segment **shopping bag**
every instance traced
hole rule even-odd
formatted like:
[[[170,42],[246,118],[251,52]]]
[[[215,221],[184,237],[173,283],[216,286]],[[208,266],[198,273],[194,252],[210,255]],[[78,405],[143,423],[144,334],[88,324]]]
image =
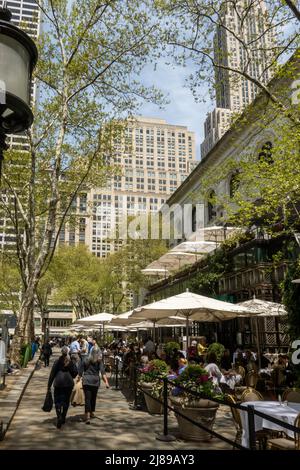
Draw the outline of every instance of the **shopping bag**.
[[[42,405],[42,410],[45,412],[51,412],[53,405],[53,400],[51,390],[50,388],[47,392],[44,403],[43,407]]]
[[[85,404],[85,400],[83,388],[82,383],[82,379],[80,379],[80,380],[76,382],[72,391],[71,398],[70,400],[72,405],[75,406],[82,406]]]

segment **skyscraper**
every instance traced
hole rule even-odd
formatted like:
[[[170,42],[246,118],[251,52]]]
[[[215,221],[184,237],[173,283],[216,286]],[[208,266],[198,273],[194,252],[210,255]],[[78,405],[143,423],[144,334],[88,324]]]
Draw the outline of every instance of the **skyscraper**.
[[[274,29],[269,28],[268,12],[264,0],[240,0],[235,6],[233,2],[226,2],[221,13],[221,24],[217,28],[214,39],[214,58],[216,63],[229,68],[245,72],[250,76],[266,84],[272,79],[272,69],[270,65],[273,55],[273,49],[276,42]],[[230,126],[232,115],[240,112],[251,103],[260,89],[251,81],[244,76],[225,69],[216,67],[215,72],[216,109],[208,114],[205,124],[205,138],[201,146],[201,157],[205,156]],[[244,14],[247,8],[249,9],[247,15]]]
[[[124,222],[125,217],[131,218],[138,215],[156,213],[170,195],[181,183],[196,166],[195,139],[194,133],[190,131],[184,126],[168,124],[165,120],[142,117],[137,117],[128,123],[125,133],[127,143],[123,142],[116,143],[114,147],[115,163],[120,167],[120,174],[114,176],[101,188],[94,188],[86,194],[79,195],[75,201],[72,209],[79,215],[79,223],[75,230],[67,226],[62,229],[59,238],[60,243],[72,245],[79,243],[84,243],[88,246],[92,253],[99,257],[105,257],[122,246],[124,240],[110,238],[111,230],[120,223]]]

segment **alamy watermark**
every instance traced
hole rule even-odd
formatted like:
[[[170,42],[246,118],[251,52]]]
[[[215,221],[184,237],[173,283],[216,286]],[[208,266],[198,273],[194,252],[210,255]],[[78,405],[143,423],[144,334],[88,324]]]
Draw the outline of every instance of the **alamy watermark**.
[[[189,203],[184,205],[174,204],[170,206],[165,204],[158,210],[154,210],[143,208],[137,204],[128,204],[126,196],[123,196],[118,208],[110,205],[104,206],[100,204],[94,208],[95,219],[94,224],[94,230],[96,230],[96,236],[105,237],[111,240],[121,239],[126,241],[128,238],[135,239],[146,239],[159,240],[182,239],[198,241],[204,241],[204,203],[194,204]]]
[[[291,362],[295,365],[299,365],[300,363],[300,340],[294,340],[291,346],[293,350],[294,348],[295,350],[292,354],[291,358]]]

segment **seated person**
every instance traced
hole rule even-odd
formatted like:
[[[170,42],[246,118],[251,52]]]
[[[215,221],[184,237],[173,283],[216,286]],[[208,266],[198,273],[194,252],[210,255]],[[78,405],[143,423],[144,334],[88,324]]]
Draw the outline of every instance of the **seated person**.
[[[199,342],[197,346],[197,353],[199,360],[199,362],[204,362],[204,357],[206,353],[207,349],[206,339],[204,336],[199,338]]]
[[[216,391],[220,391],[221,393],[220,385],[220,381],[224,378],[223,374],[219,368],[217,364],[217,360],[216,355],[214,352],[210,352],[207,356],[207,362],[204,368],[208,373],[210,378],[212,378],[212,382]]]
[[[231,369],[231,358],[229,349],[225,349],[225,350],[221,359],[221,369],[228,371]]]
[[[189,361],[194,361],[196,362],[198,357],[197,342],[198,341],[194,340],[191,342],[191,346],[188,347],[187,352],[187,356]]]
[[[171,380],[177,379],[176,378],[184,371],[188,364],[187,360],[183,357],[179,357],[178,361],[177,372],[178,373],[173,373],[167,376]],[[182,389],[179,387],[175,387],[172,391],[172,395],[175,396],[179,395],[181,393]]]
[[[253,371],[258,372],[258,369],[257,362],[255,359],[251,350],[247,350],[245,354],[246,366],[247,373]]]

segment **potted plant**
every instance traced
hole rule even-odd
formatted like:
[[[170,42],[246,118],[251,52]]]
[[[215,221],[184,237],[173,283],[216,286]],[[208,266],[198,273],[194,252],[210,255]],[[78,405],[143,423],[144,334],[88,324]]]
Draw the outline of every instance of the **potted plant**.
[[[184,440],[207,441],[212,437],[210,433],[191,423],[175,412],[178,411],[185,416],[202,425],[211,430],[214,423],[217,410],[220,405],[209,398],[221,398],[220,394],[215,392],[214,386],[207,372],[199,365],[188,365],[185,369],[174,381],[177,386],[173,390],[173,396],[170,397],[171,404],[173,405],[181,434]],[[201,397],[197,397],[189,393],[189,390],[198,393]],[[184,387],[184,391],[181,387]]]
[[[163,411],[162,403],[160,403],[153,398],[161,399],[162,395],[163,383],[161,379],[168,374],[169,368],[166,362],[158,359],[154,359],[147,364],[144,368],[140,370],[139,384],[144,393],[145,400],[149,414],[161,414]],[[149,392],[153,397],[149,396]]]

